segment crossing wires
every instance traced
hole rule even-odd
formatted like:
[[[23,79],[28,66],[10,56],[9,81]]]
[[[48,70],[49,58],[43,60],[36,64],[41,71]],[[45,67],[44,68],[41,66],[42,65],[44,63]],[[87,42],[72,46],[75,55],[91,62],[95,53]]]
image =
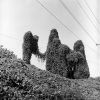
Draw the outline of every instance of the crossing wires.
[[[59,0],[59,1],[68,12],[72,17],[81,27],[84,31],[90,38],[94,43],[96,46],[96,42],[88,32],[77,19],[70,10],[64,3],[62,0]]]
[[[62,25],[69,31],[78,39],[80,39],[71,29],[67,26],[54,14],[46,7],[38,0],[35,1],[41,5],[41,7],[42,7],[49,13]],[[89,46],[87,45],[85,46],[89,47],[94,53],[95,51],[95,50]]]
[[[38,0],[35,1],[40,4],[44,9],[54,17],[57,21],[69,31],[74,34],[75,37],[79,39],[79,37],[68,27],[55,15],[47,8]]]
[[[88,8],[94,17],[96,21],[100,24],[100,22],[98,18],[97,18],[92,10],[89,6],[86,0],[84,0],[85,3]]]
[[[81,9],[90,21],[97,31],[100,33],[99,29],[98,29],[89,16],[82,5],[80,3],[78,0],[76,0],[77,3]]]

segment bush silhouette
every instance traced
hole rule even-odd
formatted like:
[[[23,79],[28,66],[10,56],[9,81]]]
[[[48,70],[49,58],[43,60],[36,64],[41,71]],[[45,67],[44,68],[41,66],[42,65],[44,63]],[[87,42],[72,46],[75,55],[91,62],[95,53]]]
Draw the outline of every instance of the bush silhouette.
[[[74,48],[73,46],[74,49],[70,54],[66,56],[67,62],[68,63],[69,77],[72,78],[76,79],[89,78],[90,76],[89,68],[87,62],[85,54],[84,46],[82,41],[80,40],[76,41],[74,44]]]
[[[38,43],[38,39],[39,37],[35,35],[33,36],[31,32],[30,31],[28,32],[24,35],[23,52],[23,59],[26,63],[30,64],[30,60],[33,53],[36,57],[37,57],[41,59],[46,60],[46,70],[55,74],[58,74],[67,78],[76,79],[84,78],[88,78],[90,76],[89,69],[86,59],[85,53],[84,46],[83,42],[80,40],[76,41],[74,44],[73,50],[72,50],[66,45],[61,43],[61,41],[60,41],[58,33],[56,29],[52,29],[50,32],[50,33],[48,41],[47,48],[45,52],[46,53],[41,53],[39,50]]]
[[[60,41],[58,33],[56,29],[52,29],[50,32],[50,33],[48,41],[47,49],[45,53],[44,54],[40,53],[44,56],[45,54],[46,66],[46,70],[51,72],[55,74],[58,74],[65,77],[68,77],[67,72],[68,72],[67,67],[66,59],[66,55],[70,53],[71,49],[66,45],[61,43],[61,41]],[[38,55],[41,55],[39,53],[41,52],[39,50]]]
[[[32,33],[33,32],[29,31],[27,32],[26,32],[23,38],[23,42],[22,46],[23,52],[23,60],[28,64],[30,64],[30,62],[32,54],[35,54],[37,57],[42,58],[44,59],[45,57],[46,56],[40,53],[42,52],[39,52],[38,43],[38,39],[40,38],[36,35],[32,35]]]

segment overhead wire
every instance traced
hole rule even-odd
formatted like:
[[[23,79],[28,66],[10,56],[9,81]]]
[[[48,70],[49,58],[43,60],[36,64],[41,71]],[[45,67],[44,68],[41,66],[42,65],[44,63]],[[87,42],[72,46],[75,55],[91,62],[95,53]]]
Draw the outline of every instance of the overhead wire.
[[[100,33],[99,29],[98,29],[89,16],[82,5],[80,3],[78,0],[76,0],[77,3],[84,13],[90,21],[97,31]]]
[[[20,42],[20,40],[16,38],[9,35],[1,34],[0,35],[1,35],[8,38],[13,39],[19,42]],[[91,49],[92,49],[92,48],[91,47]],[[95,51],[94,50],[94,52],[95,52]]]
[[[90,38],[95,44],[96,46],[96,42],[93,38],[89,33],[82,25],[72,13],[68,7],[66,6],[62,0],[59,0],[59,1],[62,5],[68,12],[72,17],[81,27],[84,31]]]
[[[61,24],[62,25],[69,31],[74,34],[75,37],[78,38],[80,38],[69,28],[60,20],[59,19],[59,18],[55,16],[57,15],[55,15],[48,9],[38,0],[35,1],[37,2],[48,12]]]
[[[56,15],[55,15],[46,7],[38,0],[35,1],[38,3],[49,13],[61,24],[69,31],[77,38],[80,39],[72,30],[68,27],[60,20],[59,19]],[[95,51],[95,50],[89,46],[87,44],[87,48],[88,46],[94,53]]]
[[[3,34],[0,34],[1,35],[8,38],[12,39],[17,40],[20,42],[17,38],[7,35]],[[89,60],[86,61],[91,62],[97,63],[97,62]]]
[[[17,38],[13,37],[12,36],[0,33],[1,36],[13,39],[14,40],[21,41]]]
[[[59,19],[58,17],[57,17],[49,10],[45,7],[42,7],[48,10],[47,11],[59,21],[59,23],[60,23],[68,30],[73,34],[75,34],[73,35],[79,39],[81,39],[68,27],[60,20]],[[4,34],[0,34],[1,35],[15,40],[20,41],[20,40],[16,38],[9,35]],[[92,48],[90,49],[93,50],[95,52]],[[40,0],[35,0],[38,1]],[[90,48],[89,45],[88,47]],[[43,6],[42,4],[41,6]],[[90,61],[89,59],[88,61]]]
[[[86,0],[84,0],[85,3],[88,8],[94,17],[96,21],[100,24],[100,22],[98,18],[96,17],[94,13],[89,6]]]

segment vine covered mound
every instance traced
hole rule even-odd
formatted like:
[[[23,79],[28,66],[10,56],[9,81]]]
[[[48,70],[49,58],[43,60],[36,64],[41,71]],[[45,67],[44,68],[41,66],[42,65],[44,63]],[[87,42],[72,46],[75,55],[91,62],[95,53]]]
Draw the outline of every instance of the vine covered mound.
[[[33,65],[24,64],[26,63],[20,59],[18,59],[16,55],[12,54],[14,53],[9,51],[10,50],[4,49],[1,45],[0,47],[0,100],[100,100],[100,82],[98,79],[100,78],[78,79],[68,79],[59,75],[53,74],[47,71],[38,69],[38,68]]]

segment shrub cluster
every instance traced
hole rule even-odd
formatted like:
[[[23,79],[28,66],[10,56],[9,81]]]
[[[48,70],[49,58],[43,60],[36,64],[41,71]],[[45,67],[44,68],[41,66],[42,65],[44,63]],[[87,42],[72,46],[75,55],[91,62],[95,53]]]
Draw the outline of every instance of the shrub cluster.
[[[24,43],[23,50],[23,60],[27,62],[26,63],[30,64],[31,55],[33,54],[39,57],[40,58],[45,59],[46,61],[46,70],[52,73],[57,74],[58,74],[67,78],[76,79],[78,79],[89,78],[90,76],[89,68],[87,62],[85,52],[84,45],[82,41],[80,40],[76,41],[74,44],[73,50],[72,50],[66,45],[61,43],[61,41],[60,41],[58,33],[56,29],[52,29],[50,32],[50,33],[48,41],[47,49],[45,53],[41,53],[39,50],[38,43],[38,38],[36,38],[36,37],[31,34],[33,33],[27,32],[24,36],[24,41],[23,45]]]
[[[59,75],[53,74],[47,71],[43,71],[37,68],[33,65],[26,64],[23,60],[19,59],[11,52],[6,49],[3,49],[1,46],[0,48],[0,56],[2,56],[2,58],[0,58],[0,100],[99,100],[100,98],[100,82],[93,80],[95,79],[79,80],[71,80],[64,77],[62,77]],[[10,54],[10,58],[9,56]]]

